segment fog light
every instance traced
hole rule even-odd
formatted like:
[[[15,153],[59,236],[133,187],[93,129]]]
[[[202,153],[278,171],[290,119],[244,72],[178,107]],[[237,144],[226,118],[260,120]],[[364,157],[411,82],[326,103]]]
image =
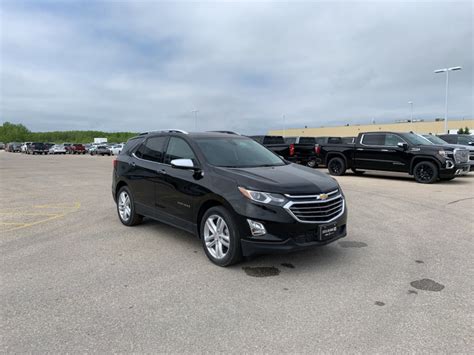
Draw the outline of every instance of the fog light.
[[[249,225],[252,236],[259,236],[264,235],[266,234],[266,230],[263,224],[259,222],[254,221],[250,219],[247,219],[247,221]]]

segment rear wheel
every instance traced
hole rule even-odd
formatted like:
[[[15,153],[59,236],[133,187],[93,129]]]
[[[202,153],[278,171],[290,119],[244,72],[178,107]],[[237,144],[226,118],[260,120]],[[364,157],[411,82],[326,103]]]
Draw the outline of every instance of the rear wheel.
[[[117,209],[120,221],[127,226],[131,226],[136,225],[142,222],[143,217],[135,212],[135,207],[133,198],[128,187],[124,186],[119,191],[117,197]]]
[[[346,171],[346,166],[345,162],[342,158],[338,157],[334,157],[329,160],[328,165],[328,170],[330,174],[330,175],[339,176],[344,175]]]
[[[208,258],[215,264],[221,266],[229,266],[241,260],[242,256],[240,241],[240,235],[232,216],[224,207],[218,206],[208,209],[201,219],[200,230],[200,234],[204,250]]]
[[[307,162],[306,165],[311,168],[316,168],[317,166],[317,164],[315,160],[311,160]]]
[[[438,169],[436,165],[435,164],[428,161],[423,161],[416,164],[413,172],[415,180],[419,183],[429,184],[434,182],[437,180],[438,176]]]

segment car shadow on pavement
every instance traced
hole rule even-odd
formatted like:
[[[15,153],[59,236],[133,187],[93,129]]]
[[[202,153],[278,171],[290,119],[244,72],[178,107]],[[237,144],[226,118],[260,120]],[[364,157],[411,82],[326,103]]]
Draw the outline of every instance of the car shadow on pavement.
[[[347,257],[348,251],[338,245],[338,242],[346,240],[345,237],[330,244],[323,246],[316,246],[308,249],[283,253],[276,253],[257,255],[245,258],[238,264],[230,266],[239,268],[245,266],[265,265],[277,267],[285,270],[285,266],[281,267],[281,264],[288,264],[295,265],[295,268],[309,268],[316,267],[320,268],[340,263],[341,259]],[[172,240],[172,242],[182,248],[198,251],[201,257],[206,258],[202,249],[201,240],[195,235],[152,219],[145,218],[142,224],[136,227],[153,231],[156,238]]]

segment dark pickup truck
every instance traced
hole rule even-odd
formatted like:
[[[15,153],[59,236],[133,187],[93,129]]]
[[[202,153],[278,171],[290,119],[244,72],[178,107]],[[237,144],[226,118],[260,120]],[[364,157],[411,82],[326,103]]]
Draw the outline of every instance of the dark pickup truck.
[[[288,161],[309,166],[310,167],[317,167],[319,160],[317,153],[318,146],[314,137],[288,137],[284,138],[281,136],[251,136],[251,138],[263,145],[268,149],[279,155]]]
[[[407,173],[414,176],[415,180],[420,183],[432,183],[438,180],[449,180],[469,172],[468,158],[469,152],[465,149],[458,149],[452,147],[432,144],[416,134],[412,133],[376,132],[360,133],[354,144],[331,144],[321,145],[319,154],[323,164],[327,165],[330,174],[336,176],[344,174],[349,167],[355,174],[361,174],[366,170],[375,170]]]

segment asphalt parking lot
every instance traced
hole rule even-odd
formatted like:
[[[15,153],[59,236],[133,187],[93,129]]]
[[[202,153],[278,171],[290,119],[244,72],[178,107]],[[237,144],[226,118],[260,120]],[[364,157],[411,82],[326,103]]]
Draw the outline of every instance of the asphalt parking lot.
[[[473,348],[473,298],[474,174],[437,184],[423,186],[407,176],[372,174],[361,177],[349,174],[338,179],[346,195],[349,212],[348,236],[343,240],[321,248],[285,255],[261,256],[228,268],[217,267],[208,261],[197,238],[168,226],[149,220],[137,227],[127,228],[119,222],[111,195],[112,158],[84,156],[34,156],[2,152],[0,156],[1,304],[1,352],[275,352],[279,353],[350,352],[390,353],[399,352],[471,352]]]

